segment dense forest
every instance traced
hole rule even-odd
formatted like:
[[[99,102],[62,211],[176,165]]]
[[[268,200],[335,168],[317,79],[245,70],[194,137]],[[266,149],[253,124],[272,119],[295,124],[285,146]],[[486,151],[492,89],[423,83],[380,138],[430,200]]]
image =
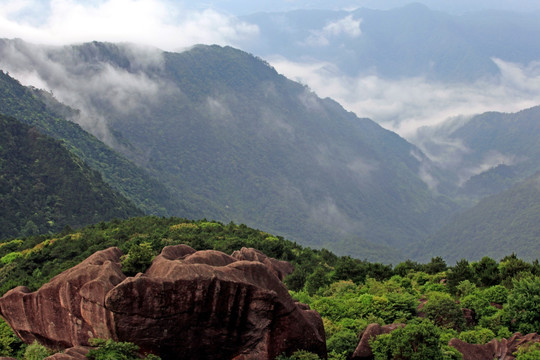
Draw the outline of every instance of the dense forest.
[[[131,202],[116,192],[102,180],[100,174],[92,170],[77,157],[66,150],[60,142],[42,134],[35,129],[14,119],[0,115],[0,240],[22,234],[24,236],[57,232],[67,225],[78,227],[113,218],[126,218],[143,214]]]
[[[348,359],[358,343],[358,335],[371,323],[387,324],[402,323],[406,326],[387,335],[379,336],[372,344],[376,359],[461,359],[461,354],[447,345],[450,338],[458,338],[469,343],[485,343],[495,338],[507,338],[515,332],[528,333],[540,331],[540,315],[537,307],[540,300],[540,265],[538,261],[526,262],[511,254],[499,260],[486,257],[476,262],[461,260],[450,266],[441,257],[433,257],[430,262],[423,264],[408,260],[392,266],[336,255],[325,249],[315,250],[247,226],[206,220],[194,221],[177,218],[141,217],[100,223],[75,230],[68,228],[54,235],[40,235],[14,239],[0,243],[0,290],[2,294],[16,286],[25,285],[34,291],[54,276],[78,263],[96,251],[112,246],[119,246],[127,258],[150,259],[165,246],[184,243],[198,250],[214,249],[229,253],[244,247],[254,247],[273,257],[294,263],[295,271],[284,280],[293,297],[309,305],[321,314],[325,326],[329,359]],[[23,356],[25,352],[36,351],[37,345],[23,346],[4,322],[0,327],[0,355]],[[115,344],[102,342],[97,351],[136,354],[136,349],[128,344]],[[537,359],[540,351],[537,346],[519,349],[518,360]],[[317,359],[313,354],[298,352],[291,357],[282,356],[281,359]],[[144,269],[144,261],[134,262],[125,261],[126,270],[135,263],[136,272]]]

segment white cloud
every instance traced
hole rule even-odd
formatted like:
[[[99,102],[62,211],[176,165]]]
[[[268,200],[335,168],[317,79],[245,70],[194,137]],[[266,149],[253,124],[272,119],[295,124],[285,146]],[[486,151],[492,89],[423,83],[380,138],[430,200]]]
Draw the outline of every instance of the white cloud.
[[[333,37],[334,38],[341,35],[353,38],[360,36],[362,32],[360,27],[361,19],[354,19],[353,15],[349,15],[344,18],[327,24],[322,30],[313,31],[311,35],[305,40],[305,45],[318,46],[328,46]]]
[[[348,77],[339,72],[333,64],[327,62],[297,63],[276,57],[269,61],[281,74],[307,85],[322,97],[330,97],[341,103],[346,109],[354,112],[360,117],[368,117],[413,142],[417,142],[418,131],[421,127],[440,125],[457,116],[468,116],[488,111],[514,112],[540,104],[540,63],[536,62],[527,65],[515,64],[493,59],[500,70],[500,75],[494,78],[486,79],[472,83],[451,83],[431,82],[421,77],[392,80],[382,78],[375,75],[364,75],[357,77]]]
[[[93,41],[128,42],[155,46],[165,50],[173,51],[201,43],[208,44],[234,45],[238,41],[258,35],[258,27],[237,20],[233,17],[210,9],[200,11],[188,10],[179,3],[166,0],[110,0],[81,2],[73,0],[49,0],[48,11],[41,15],[41,21],[25,21],[24,13],[28,12],[36,5],[36,1],[7,1],[0,4],[0,33],[6,38],[21,38],[30,42],[55,45]]]

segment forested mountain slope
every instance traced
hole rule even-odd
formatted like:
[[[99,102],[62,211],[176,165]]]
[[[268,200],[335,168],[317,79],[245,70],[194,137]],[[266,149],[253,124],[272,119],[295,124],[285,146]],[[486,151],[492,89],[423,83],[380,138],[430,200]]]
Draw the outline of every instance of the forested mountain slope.
[[[61,141],[66,148],[74,154],[84,160],[87,165],[100,173],[105,181],[147,214],[164,215],[181,215],[197,217],[202,214],[194,211],[188,211],[184,203],[172,194],[165,186],[154,179],[147,173],[117,153],[73,122],[65,119],[80,116],[80,111],[68,107],[60,103],[49,93],[33,88],[23,87],[19,81],[0,70],[0,113],[15,117],[22,122],[34,127],[42,133]]]
[[[37,130],[8,117],[0,115],[0,238],[35,235],[39,233],[56,232],[66,226],[77,227],[115,218],[125,218],[142,214],[134,205],[103,182],[100,175],[86,166],[81,160],[67,151],[59,142],[41,134]]]
[[[458,124],[431,130],[422,146],[428,153],[432,153],[439,158],[439,164],[451,171],[461,185],[457,194],[459,196],[477,199],[484,196],[494,194],[506,189],[532,175],[540,169],[540,143],[538,139],[540,135],[540,105],[514,113],[489,112],[480,114]]]
[[[456,207],[429,188],[443,181],[418,149],[395,134],[382,128],[371,120],[358,118],[330,99],[320,99],[307,88],[280,75],[264,61],[230,47],[198,46],[181,53],[168,53],[125,45],[94,43],[56,48],[45,48],[15,41],[7,42],[0,50],[5,54],[3,65],[23,75],[29,63],[58,97],[77,94],[73,103],[103,122],[110,131],[104,134],[103,128],[79,121],[117,150],[145,169],[180,196],[191,193],[203,200],[198,204],[205,217],[241,222],[315,246],[325,246],[363,258],[382,260],[395,260],[399,250],[422,238]],[[14,52],[20,55],[17,65],[6,61]]]
[[[426,244],[415,254],[415,258],[426,259],[436,254],[440,254],[451,263],[463,258],[474,260],[479,260],[485,255],[496,259],[513,252],[520,257],[530,261],[540,258],[540,173],[532,177],[499,194],[493,195],[482,200],[474,207],[463,212],[429,238]]]

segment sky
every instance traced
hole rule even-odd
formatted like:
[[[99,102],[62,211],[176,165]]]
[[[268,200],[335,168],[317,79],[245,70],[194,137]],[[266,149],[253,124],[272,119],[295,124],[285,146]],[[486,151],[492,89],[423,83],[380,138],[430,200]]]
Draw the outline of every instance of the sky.
[[[405,4],[403,0],[340,0],[332,1],[276,0],[271,2],[264,0],[224,0],[200,1],[143,0],[0,0],[0,38],[19,38],[32,43],[58,45],[95,41],[128,42],[150,46],[169,51],[181,51],[195,44],[215,44],[235,46],[257,38],[259,28],[255,25],[239,20],[237,16],[260,11],[284,11],[299,8],[315,8],[350,9],[365,7],[384,9]],[[369,117],[413,142],[420,127],[439,124],[449,118],[491,110],[511,112],[540,104],[540,62],[514,64],[494,59],[501,70],[501,77],[490,83],[453,84],[433,83],[421,78],[409,78],[391,81],[373,75],[354,78],[344,76],[334,69],[332,64],[314,61],[310,63],[295,63],[277,55],[267,59],[279,72],[290,78],[306,84],[320,96],[334,98],[347,109],[362,117]],[[523,12],[540,11],[540,1],[534,0],[451,0],[421,0],[432,8],[456,13],[491,8]],[[361,22],[358,23],[357,34],[361,37]]]

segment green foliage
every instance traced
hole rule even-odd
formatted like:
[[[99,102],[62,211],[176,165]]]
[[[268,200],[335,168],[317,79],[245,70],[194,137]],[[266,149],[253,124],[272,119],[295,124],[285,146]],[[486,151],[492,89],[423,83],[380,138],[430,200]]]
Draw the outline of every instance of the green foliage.
[[[516,360],[536,360],[540,359],[540,343],[538,342],[531,344],[527,345],[523,345],[519,347],[517,352],[513,355],[516,355]]]
[[[122,261],[122,271],[128,276],[133,276],[138,273],[142,273],[148,268],[152,261],[155,254],[152,248],[151,243],[147,242],[143,242],[141,243],[132,245],[126,257]]]
[[[5,265],[9,264],[16,259],[22,257],[22,254],[19,252],[12,252],[0,258],[0,262],[1,262]]]
[[[474,272],[469,263],[466,259],[462,259],[457,262],[455,266],[450,269],[447,273],[447,285],[449,290],[452,294],[456,294],[457,290],[457,286],[463,281],[468,280],[475,283],[475,276]]]
[[[439,256],[435,257],[433,257],[430,262],[424,265],[424,271],[429,274],[436,274],[447,270],[447,265],[445,261]]]
[[[53,354],[53,352],[35,341],[27,347],[24,353],[24,359],[27,360],[42,360],[47,357]]]
[[[275,360],[320,360],[320,358],[315,354],[305,350],[301,350],[294,352],[291,356],[281,355],[277,356]]]
[[[7,356],[5,357],[11,356],[15,354],[22,348],[23,344],[21,340],[17,337],[7,323],[0,317],[0,356]]]
[[[433,359],[431,360],[443,359],[442,347],[440,341],[440,329],[427,319],[420,321],[411,321],[403,328],[399,328],[388,334],[384,335],[380,335],[370,342],[374,356],[376,360],[386,360],[390,359],[401,360],[416,360]]]
[[[499,284],[500,280],[500,276],[499,269],[498,265],[496,261],[488,257],[483,257],[480,261],[472,264],[473,269],[476,277],[481,285],[486,287],[495,285]]]
[[[125,342],[116,342],[110,339],[106,340],[97,338],[90,339],[90,343],[94,348],[87,353],[86,357],[91,360],[137,360],[141,359],[138,353],[139,347],[133,343]],[[159,360],[159,357],[149,353],[144,359],[147,360]]]
[[[506,309],[512,320],[511,323],[511,328],[524,334],[535,332],[540,332],[540,312],[538,311],[540,302],[540,276],[530,276],[519,279],[513,281],[513,288],[508,297],[508,305]]]
[[[496,285],[485,289],[482,291],[482,295],[485,299],[491,303],[502,304],[506,303],[507,301],[509,291],[503,286],[501,285]]]
[[[445,328],[450,328],[458,330],[463,329],[464,325],[464,317],[461,308],[451,296],[445,293],[430,293],[427,302],[422,309],[427,318],[434,322],[438,326]]]
[[[495,338],[495,334],[491,330],[484,328],[478,328],[474,330],[463,331],[459,335],[459,339],[466,342],[470,344],[484,344],[490,341]]]
[[[491,306],[489,302],[482,294],[478,293],[476,294],[464,296],[461,300],[461,304],[460,304],[462,308],[467,308],[473,310],[475,314],[475,318],[477,321],[484,317],[488,317],[494,315],[497,311],[496,307]]]
[[[61,143],[39,133],[36,129],[10,118],[0,115],[0,142],[3,146],[0,152],[1,173],[0,178],[0,196],[2,207],[2,216],[0,220],[0,239],[16,236],[34,236],[40,233],[51,233],[60,230],[66,225],[77,227],[115,218],[125,218],[142,214],[135,206],[105,183],[99,174],[89,168],[78,158],[66,150]],[[13,260],[13,257],[3,257],[4,262]]]
[[[347,355],[353,353],[355,349],[358,344],[358,337],[357,333],[349,329],[345,328],[337,332],[327,339],[327,351],[330,353]]]

